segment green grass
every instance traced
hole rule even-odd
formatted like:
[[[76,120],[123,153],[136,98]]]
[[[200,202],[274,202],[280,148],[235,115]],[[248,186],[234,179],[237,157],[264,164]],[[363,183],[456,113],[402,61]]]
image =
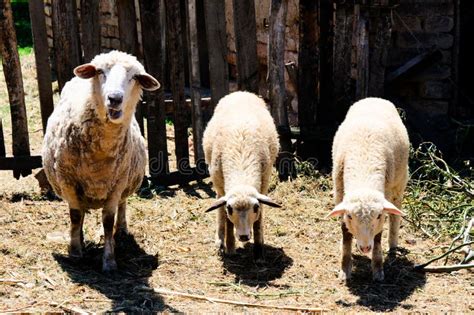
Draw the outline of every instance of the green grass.
[[[20,56],[23,56],[31,54],[33,51],[33,47],[18,47],[18,51]]]

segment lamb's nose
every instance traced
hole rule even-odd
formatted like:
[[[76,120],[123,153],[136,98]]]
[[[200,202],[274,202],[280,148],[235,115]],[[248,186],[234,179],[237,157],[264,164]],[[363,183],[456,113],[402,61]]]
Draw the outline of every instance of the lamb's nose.
[[[110,105],[115,106],[117,106],[121,104],[123,100],[123,94],[118,92],[112,92],[114,93],[110,93],[107,97],[110,103]]]
[[[249,241],[249,236],[247,235],[239,235],[239,239],[241,242],[245,242]]]
[[[363,247],[361,246],[360,248],[363,253],[369,253],[371,250],[371,246],[369,245],[370,246]]]

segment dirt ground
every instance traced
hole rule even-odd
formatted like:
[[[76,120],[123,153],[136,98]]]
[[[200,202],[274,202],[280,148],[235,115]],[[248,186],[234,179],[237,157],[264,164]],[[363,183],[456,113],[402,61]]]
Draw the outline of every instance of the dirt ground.
[[[155,288],[235,301],[269,305],[320,308],[324,311],[351,312],[367,311],[382,312],[474,312],[474,284],[472,272],[462,271],[445,274],[422,274],[412,270],[414,265],[425,261],[446,249],[448,243],[426,239],[404,222],[400,238],[400,248],[395,255],[386,258],[384,265],[386,280],[381,284],[371,283],[370,260],[354,251],[354,279],[346,284],[338,281],[340,228],[336,219],[324,219],[332,204],[330,181],[325,177],[302,177],[292,182],[278,183],[274,178],[270,196],[284,205],[282,209],[266,209],[265,218],[266,262],[259,264],[254,263],[250,244],[240,249],[236,257],[220,257],[214,245],[215,213],[203,213],[212,202],[214,195],[211,184],[207,181],[185,187],[156,191],[151,199],[142,199],[135,195],[128,200],[129,235],[118,237],[116,253],[119,271],[112,275],[106,275],[101,272],[102,245],[100,211],[92,211],[86,216],[85,231],[87,249],[85,258],[75,262],[67,257],[67,238],[69,223],[67,205],[61,201],[46,201],[40,195],[38,185],[32,176],[18,180],[13,179],[11,172],[2,171],[0,177],[0,312],[86,311],[91,312],[119,311],[224,312],[261,313],[279,310],[238,306],[155,293],[150,289]],[[42,134],[35,105],[34,83],[28,82],[27,87],[27,103],[32,135],[32,152],[39,152]],[[12,136],[4,104],[8,103],[0,80],[0,110],[4,124],[6,141]],[[31,67],[32,55],[22,59],[27,67]],[[385,231],[383,245],[387,248]],[[34,81],[34,72],[29,74]]]

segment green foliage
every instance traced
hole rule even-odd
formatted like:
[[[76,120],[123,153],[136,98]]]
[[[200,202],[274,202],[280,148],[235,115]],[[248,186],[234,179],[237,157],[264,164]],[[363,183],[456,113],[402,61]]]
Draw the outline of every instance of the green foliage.
[[[474,215],[474,169],[466,162],[465,169],[466,176],[462,176],[445,162],[440,151],[431,143],[422,143],[415,151],[412,147],[410,156],[411,168],[410,180],[406,192],[404,200],[404,208],[408,214],[406,218],[413,227],[422,231],[428,236],[436,239],[455,236],[468,219]]]
[[[31,28],[31,24],[29,14],[28,1],[12,1],[13,20],[14,20],[18,46],[22,48],[29,47],[30,49],[33,45],[32,35]]]

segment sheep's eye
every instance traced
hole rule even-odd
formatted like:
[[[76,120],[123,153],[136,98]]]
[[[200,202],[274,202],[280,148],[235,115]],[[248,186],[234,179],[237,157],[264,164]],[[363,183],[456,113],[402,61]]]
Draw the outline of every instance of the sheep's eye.
[[[254,213],[257,213],[259,208],[259,206],[260,205],[256,204],[254,206]]]
[[[227,211],[229,215],[232,215],[232,211],[233,211],[232,207],[229,205],[227,205]]]
[[[96,69],[96,73],[99,75],[103,75],[104,73],[102,69]]]
[[[382,216],[380,213],[377,217],[377,219],[381,219],[381,215]]]
[[[348,219],[351,220],[352,218],[353,217],[349,214],[347,214]]]

